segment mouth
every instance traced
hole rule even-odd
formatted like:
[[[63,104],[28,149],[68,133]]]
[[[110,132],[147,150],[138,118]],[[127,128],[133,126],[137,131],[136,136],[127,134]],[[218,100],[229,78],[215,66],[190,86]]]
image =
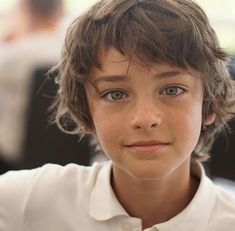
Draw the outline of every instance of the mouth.
[[[163,148],[168,146],[171,143],[160,141],[137,141],[139,142],[135,142],[127,145],[124,145],[133,152],[142,153],[149,153],[156,152]]]

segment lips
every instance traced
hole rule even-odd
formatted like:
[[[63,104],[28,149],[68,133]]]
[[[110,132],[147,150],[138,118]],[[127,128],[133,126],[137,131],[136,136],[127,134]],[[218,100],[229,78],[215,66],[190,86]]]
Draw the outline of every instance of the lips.
[[[132,151],[137,152],[146,153],[159,151],[161,149],[169,145],[169,143],[161,141],[157,141],[153,140],[154,141],[139,141],[126,145],[126,147]]]

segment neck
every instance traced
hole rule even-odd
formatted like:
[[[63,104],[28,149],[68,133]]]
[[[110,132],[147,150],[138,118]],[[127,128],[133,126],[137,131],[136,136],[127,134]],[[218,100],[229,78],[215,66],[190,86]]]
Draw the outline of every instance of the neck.
[[[148,181],[134,180],[130,177],[121,172],[116,173],[117,174],[123,174],[123,176],[115,177],[115,171],[113,177],[113,187],[117,197],[122,205],[126,210],[129,215],[133,217],[137,217],[141,219],[143,224],[143,228],[147,228],[152,226],[166,221],[177,215],[179,213],[186,207],[192,199],[196,192],[199,183],[197,179],[191,176],[188,169],[187,173],[184,173],[182,178],[182,173],[175,172],[174,175],[163,180],[154,180]],[[119,185],[123,185],[120,188]]]

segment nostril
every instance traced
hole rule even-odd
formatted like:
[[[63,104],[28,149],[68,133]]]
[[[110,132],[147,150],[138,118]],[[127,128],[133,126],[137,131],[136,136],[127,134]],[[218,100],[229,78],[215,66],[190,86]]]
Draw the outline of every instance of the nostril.
[[[137,129],[141,129],[141,126],[137,125],[134,127]]]
[[[150,126],[152,127],[156,127],[157,125],[158,124],[154,123]]]
[[[153,124],[149,123],[137,123],[139,124],[135,124],[134,127],[136,129],[149,129],[157,127],[159,125],[156,123],[151,123]]]

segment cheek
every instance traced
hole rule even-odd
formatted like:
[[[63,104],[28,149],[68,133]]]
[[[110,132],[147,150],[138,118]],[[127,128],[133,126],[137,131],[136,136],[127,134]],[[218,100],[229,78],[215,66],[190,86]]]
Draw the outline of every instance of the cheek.
[[[121,136],[124,130],[123,129],[123,124],[121,121],[119,117],[114,114],[110,115],[110,116],[106,113],[94,113],[93,116],[94,120],[95,131],[98,138],[101,146],[104,151],[108,152],[109,147],[114,147],[118,140]]]
[[[178,144],[187,149],[193,149],[189,151],[193,151],[198,141],[200,135],[202,123],[202,116],[201,105],[195,106],[194,104],[194,107],[184,107],[188,109],[186,110],[182,110],[179,114],[179,116],[172,117],[172,121],[175,121],[171,124],[171,128],[172,132],[174,129],[175,133],[175,139],[178,140]]]

